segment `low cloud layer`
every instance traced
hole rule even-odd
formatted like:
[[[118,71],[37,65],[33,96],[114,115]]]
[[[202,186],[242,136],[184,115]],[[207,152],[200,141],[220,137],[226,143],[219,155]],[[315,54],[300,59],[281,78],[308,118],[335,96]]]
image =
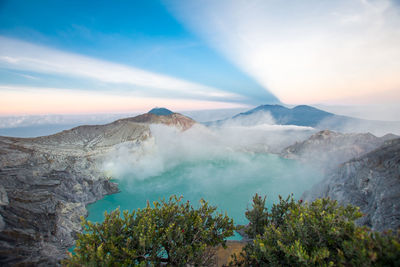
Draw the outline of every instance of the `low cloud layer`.
[[[182,132],[175,128],[162,125],[151,125],[151,133],[152,137],[141,145],[131,144],[122,144],[109,154],[104,163],[104,169],[112,175],[119,177],[129,176],[138,179],[144,179],[158,175],[184,162],[193,162],[207,160],[235,159],[241,161],[245,154],[259,153],[280,152],[284,147],[306,138],[316,130],[308,127],[286,126],[263,124],[252,126],[241,126],[237,124],[235,125],[208,128],[202,125],[196,125],[186,131]]]
[[[339,124],[337,120],[333,120],[328,118],[322,121],[316,128],[323,129],[332,129],[344,133],[371,133],[379,137],[383,136],[387,134],[391,134],[400,135],[400,121],[391,122],[383,121],[354,120],[345,121]]]
[[[152,137],[141,145],[135,144],[128,144],[122,145],[113,151],[105,158],[103,166],[105,172],[112,177],[116,178],[123,188],[121,193],[114,196],[104,202],[110,210],[119,206],[123,209],[142,208],[146,200],[153,201],[167,197],[173,194],[181,195],[195,205],[202,198],[207,199],[213,205],[217,205],[220,210],[229,214],[238,224],[247,224],[244,214],[246,209],[250,205],[251,197],[256,193],[268,195],[267,206],[272,205],[280,195],[286,196],[292,193],[297,197],[321,179],[322,175],[320,171],[309,165],[279,157],[268,153],[272,147],[280,147],[285,143],[291,143],[307,132],[300,128],[293,127],[288,132],[286,126],[260,124],[256,126],[235,126],[212,128],[197,125],[182,133],[175,128],[162,125],[151,125]]]

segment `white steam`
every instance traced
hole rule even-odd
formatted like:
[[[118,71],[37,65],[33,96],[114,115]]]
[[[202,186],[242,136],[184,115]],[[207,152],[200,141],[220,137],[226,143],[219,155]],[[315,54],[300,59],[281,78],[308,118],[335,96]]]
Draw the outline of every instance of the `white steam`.
[[[238,122],[220,126],[208,127],[198,124],[183,132],[174,127],[158,124],[150,125],[151,137],[142,143],[137,144],[129,143],[122,144],[108,154],[104,162],[104,169],[113,177],[119,180],[121,194],[114,195],[107,207],[113,209],[119,206],[123,209],[131,209],[141,207],[146,200],[152,201],[172,195],[183,195],[186,199],[196,204],[200,198],[206,199],[234,218],[236,223],[243,224],[247,223],[244,213],[252,195],[256,193],[268,195],[268,206],[280,195],[286,196],[292,193],[298,197],[321,179],[322,175],[319,171],[308,165],[269,154],[271,152],[280,152],[284,147],[305,139],[315,130],[307,127],[285,126],[266,124],[265,119],[262,123],[251,126],[243,126]]]
[[[371,133],[377,136],[383,136],[387,134],[391,134],[400,135],[400,121],[383,121],[365,120],[353,119],[343,120],[339,120],[335,118],[327,118],[320,122],[316,128],[323,130],[324,129],[329,129],[337,131],[344,133]]]
[[[244,116],[240,116],[240,115],[224,121],[222,126],[244,126],[265,125],[272,125],[276,124],[274,117],[269,113],[271,112],[259,110],[261,111],[254,112],[248,115]]]
[[[125,177],[136,180],[141,180],[159,175],[185,162],[195,162],[211,160],[230,160],[247,166],[248,154],[279,152],[285,147],[306,138],[315,131],[313,128],[287,125],[283,126],[263,123],[252,126],[241,126],[239,120],[222,126],[209,128],[199,124],[195,125],[186,131],[182,132],[176,128],[160,124],[150,125],[151,137],[147,140],[140,144],[124,143],[114,148],[107,156],[103,164],[104,170],[112,176],[121,179]]]

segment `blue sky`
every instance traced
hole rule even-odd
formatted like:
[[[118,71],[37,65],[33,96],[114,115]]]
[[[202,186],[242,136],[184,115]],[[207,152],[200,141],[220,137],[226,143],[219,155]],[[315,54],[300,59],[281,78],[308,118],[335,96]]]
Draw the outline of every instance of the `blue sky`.
[[[164,106],[176,110],[248,107],[266,103],[344,105],[398,105],[400,98],[400,9],[396,0],[306,0],[302,1],[240,0],[175,1],[171,0],[125,1],[0,1],[0,115],[27,114],[94,113],[145,111],[154,106]]]
[[[86,1],[0,1],[0,36],[7,39],[0,48],[5,56],[9,45],[13,47],[12,41],[18,41],[23,51],[26,45],[34,45],[38,48],[44,48],[119,64],[213,88],[217,91],[232,93],[236,97],[216,97],[211,94],[193,95],[187,87],[188,92],[163,91],[156,87],[150,89],[124,82],[112,83],[100,81],[95,78],[44,70],[38,71],[34,67],[14,66],[6,63],[0,64],[0,84],[15,87],[43,88],[94,91],[129,96],[165,98],[168,105],[168,98],[187,100],[207,101],[206,107],[210,107],[209,101],[214,101],[217,108],[220,102],[236,105],[254,105],[278,101],[274,96],[250,77],[232,64],[200,38],[186,29],[167,9],[165,5],[159,1]],[[21,51],[12,51],[20,55]],[[195,106],[201,109],[201,103]],[[33,54],[40,56],[35,50]],[[135,110],[134,103],[131,108]]]

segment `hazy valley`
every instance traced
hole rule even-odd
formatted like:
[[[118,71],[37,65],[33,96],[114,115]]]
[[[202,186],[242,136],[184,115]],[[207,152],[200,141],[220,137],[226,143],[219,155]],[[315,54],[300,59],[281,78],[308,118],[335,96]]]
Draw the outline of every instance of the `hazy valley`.
[[[190,192],[189,199],[193,202],[204,196],[213,199],[225,209],[242,214],[246,206],[222,204],[223,200],[238,197],[244,205],[250,200],[253,189],[261,193],[271,192],[271,202],[279,194],[285,195],[295,191],[295,197],[307,200],[327,196],[346,204],[350,203],[361,207],[366,216],[359,222],[380,231],[388,228],[397,229],[400,225],[400,206],[390,204],[400,201],[399,178],[399,140],[397,135],[386,135],[378,137],[370,133],[341,133],[328,130],[321,131],[316,127],[325,117],[320,117],[324,112],[310,107],[302,106],[293,109],[291,115],[278,116],[272,112],[258,110],[240,114],[222,121],[200,124],[185,116],[162,109],[154,109],[148,113],[131,118],[121,119],[108,124],[81,126],[52,135],[34,138],[0,137],[0,248],[0,261],[6,264],[29,264],[42,265],[55,264],[66,255],[66,250],[73,245],[75,234],[81,230],[79,216],[87,216],[87,205],[122,190],[113,201],[119,201],[118,196],[124,197],[143,196],[135,201],[129,199],[132,208],[144,205],[144,198],[157,198],[162,196],[164,188],[169,192]],[[101,201],[98,207],[91,208],[92,218],[100,220],[104,207]],[[152,188],[153,195],[146,194],[146,188]],[[235,215],[240,223],[246,223],[239,215]],[[111,179],[115,179],[123,188],[119,188]],[[271,107],[275,109],[282,109],[281,105]],[[163,180],[166,174],[169,180]],[[186,189],[191,186],[196,189]]]

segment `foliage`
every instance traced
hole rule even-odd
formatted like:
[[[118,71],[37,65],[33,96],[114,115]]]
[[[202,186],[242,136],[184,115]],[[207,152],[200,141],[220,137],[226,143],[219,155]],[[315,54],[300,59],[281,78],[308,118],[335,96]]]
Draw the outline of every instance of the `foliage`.
[[[296,205],[291,195],[284,201],[280,195],[279,198],[280,202],[279,205],[273,204],[270,214],[265,206],[266,196],[263,198],[256,193],[253,199],[252,209],[246,211],[245,216],[249,220],[249,224],[246,229],[246,233],[249,238],[254,238],[258,235],[262,235],[264,232],[264,227],[269,224],[273,224],[277,226],[281,224],[284,220],[286,214],[289,208]]]
[[[181,203],[183,199],[173,196],[167,201],[154,202],[152,208],[148,202],[146,207],[132,212],[124,211],[122,217],[118,209],[109,214],[105,213],[105,219],[103,223],[92,223],[83,219],[82,225],[85,233],[79,235],[76,243],[75,254],[71,256],[63,263],[68,266],[157,266],[164,264],[171,266],[183,266],[187,264],[206,266],[212,265],[213,261],[214,247],[221,244],[225,247],[225,239],[233,234],[234,227],[233,220],[226,215],[215,213],[217,207],[209,206],[205,200],[200,200],[200,207],[196,210],[189,202]]]
[[[264,208],[265,200],[256,195],[253,199],[253,210],[248,211],[246,215],[250,222],[248,234],[254,238],[243,250],[239,259],[235,256],[232,264],[242,266],[400,266],[400,252],[399,235],[395,236],[391,233],[381,234],[369,231],[367,227],[359,227],[355,225],[354,221],[362,216],[357,207],[349,206],[339,206],[337,202],[327,199],[319,199],[311,203],[295,202],[291,196],[286,199],[280,198],[280,202],[272,207],[271,212]],[[263,231],[258,230],[263,226]]]
[[[263,233],[264,231],[264,226],[267,224],[268,220],[268,215],[266,207],[265,208],[266,197],[262,198],[257,193],[253,198],[252,210],[247,210],[245,214],[246,218],[248,219],[250,223],[246,229],[246,233],[248,237],[253,238]]]

